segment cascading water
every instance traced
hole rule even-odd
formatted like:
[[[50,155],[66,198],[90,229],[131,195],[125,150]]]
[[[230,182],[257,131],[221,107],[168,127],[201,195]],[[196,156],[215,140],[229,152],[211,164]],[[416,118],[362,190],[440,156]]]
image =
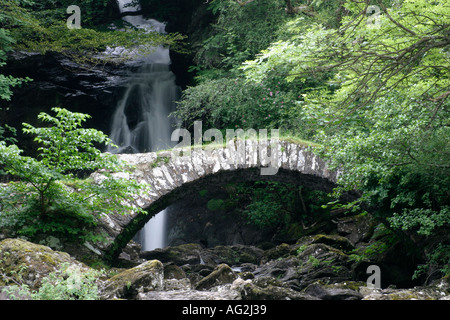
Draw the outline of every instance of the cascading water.
[[[112,119],[110,138],[119,148],[110,148],[106,151],[114,153],[134,153],[156,151],[169,148],[174,145],[171,141],[171,133],[175,119],[168,117],[175,107],[175,101],[180,97],[180,90],[175,81],[175,75],[171,72],[169,67],[171,62],[168,48],[156,47],[152,53],[144,57],[136,55],[134,63],[141,63],[140,69],[129,78],[125,92],[119,102]],[[166,247],[166,219],[167,213],[165,209],[152,218],[137,235],[142,246],[142,250],[146,251]],[[146,19],[141,15],[135,15],[141,9],[137,6],[129,6],[134,0],[117,0],[122,14],[129,12],[135,14],[123,16],[124,20],[136,27],[145,29],[151,32],[165,33],[165,24],[152,19]]]

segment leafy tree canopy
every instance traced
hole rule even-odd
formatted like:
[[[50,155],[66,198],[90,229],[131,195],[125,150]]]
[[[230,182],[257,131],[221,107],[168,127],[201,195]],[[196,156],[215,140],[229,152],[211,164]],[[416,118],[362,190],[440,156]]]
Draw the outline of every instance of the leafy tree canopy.
[[[296,102],[303,110],[302,120],[314,139],[322,145],[320,152],[334,167],[342,169],[341,184],[348,189],[358,189],[366,191],[364,199],[379,208],[379,212],[399,225],[404,225],[406,229],[415,229],[422,222],[436,228],[449,223],[448,211],[449,162],[449,102],[450,86],[449,43],[449,5],[447,1],[405,0],[388,7],[381,1],[345,1],[345,8],[349,12],[338,29],[328,29],[319,24],[305,26],[299,22],[302,18],[289,22],[286,27],[293,37],[274,43],[254,60],[248,61],[242,66],[249,82],[260,82],[274,75],[283,75],[287,82],[296,81],[306,82],[312,77],[327,74],[323,85],[303,94]],[[373,8],[379,11],[379,15],[373,16]]]

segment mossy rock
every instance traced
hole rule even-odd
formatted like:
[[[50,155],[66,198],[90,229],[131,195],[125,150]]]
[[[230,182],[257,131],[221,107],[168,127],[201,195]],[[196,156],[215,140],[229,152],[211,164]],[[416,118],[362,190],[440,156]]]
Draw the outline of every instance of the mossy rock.
[[[346,238],[342,236],[336,235],[317,234],[317,235],[306,236],[301,238],[296,243],[301,246],[319,243],[325,244],[332,247],[343,251],[348,252],[354,249],[353,244]]]
[[[173,263],[179,266],[187,264],[199,264],[202,250],[202,245],[190,243],[192,244],[184,244],[176,246],[160,249],[156,249],[152,251],[142,252],[140,256],[145,259],[149,260],[153,260],[155,259],[160,261],[163,263]]]
[[[359,291],[360,286],[365,286],[365,283],[352,281],[348,281],[337,283],[329,284],[323,281],[319,280],[311,284],[303,290],[304,292],[310,295],[318,298],[322,300],[360,300],[364,297]]]
[[[436,297],[434,297],[425,292],[422,292],[415,289],[407,289],[393,290],[389,293],[388,289],[380,292],[375,292],[364,297],[363,300],[436,300]]]
[[[352,280],[352,270],[351,272],[352,261],[350,261],[349,256],[340,250],[322,243],[316,243],[308,246],[297,255],[298,261],[297,277],[300,281],[301,289],[318,280],[322,280],[332,282],[338,282]]]
[[[265,251],[264,256],[266,259],[271,260],[276,259],[287,256],[287,255],[292,254],[292,248],[289,244],[283,243],[275,247]]]
[[[199,281],[195,286],[196,290],[204,290],[209,289],[215,286],[223,285],[225,284],[232,283],[237,277],[229,266],[225,264],[219,264],[210,274]]]
[[[181,279],[186,278],[186,274],[184,270],[175,264],[170,263],[166,265],[164,265],[164,279],[177,279],[177,280]]]
[[[351,243],[356,244],[356,243],[369,241],[373,234],[376,226],[376,220],[369,214],[364,213],[357,215],[338,219],[337,228],[338,233],[343,236],[350,240]]]
[[[118,299],[116,298],[133,299],[138,293],[164,289],[163,288],[164,270],[163,264],[157,260],[152,260],[143,263],[136,267],[124,271],[114,276],[106,281],[104,287],[103,294],[102,294],[105,299]]]
[[[43,278],[47,277],[50,273],[59,270],[63,264],[67,264],[76,265],[89,271],[89,267],[73,259],[68,253],[55,251],[46,246],[32,243],[22,239],[6,239],[0,242],[0,286],[8,285],[14,283],[22,283],[28,285],[33,290],[38,289]]]
[[[238,245],[234,245],[232,246],[217,246],[213,248],[205,250],[205,252],[209,257],[216,264],[224,263],[232,266],[233,265],[245,263],[249,263],[258,264],[263,255],[264,251],[254,246]]]
[[[251,280],[241,280],[239,284],[235,285],[235,289],[240,293],[242,300],[315,300],[315,298],[307,294],[296,291],[290,288],[282,282],[272,277],[262,277]]]

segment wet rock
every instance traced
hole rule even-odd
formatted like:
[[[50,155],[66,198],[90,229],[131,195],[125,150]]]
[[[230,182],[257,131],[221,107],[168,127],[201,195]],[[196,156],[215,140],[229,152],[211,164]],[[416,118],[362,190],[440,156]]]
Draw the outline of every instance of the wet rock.
[[[271,260],[278,259],[278,258],[286,256],[293,253],[293,247],[285,243],[283,243],[273,248],[269,249],[264,252],[264,257],[266,261]]]
[[[183,290],[190,290],[191,288],[191,283],[189,279],[185,278],[181,279],[168,279],[164,280],[164,291]]]
[[[436,298],[426,292],[421,291],[413,289],[405,289],[401,290],[395,289],[384,289],[382,290],[374,291],[374,292],[364,297],[363,300],[436,300]]]
[[[141,249],[141,245],[133,241],[130,241],[125,248],[124,248],[119,256],[118,261],[119,265],[130,268],[138,265],[144,262],[145,262],[145,260],[139,257]]]
[[[345,237],[354,245],[359,242],[364,242],[369,240],[373,233],[376,223],[374,219],[371,215],[365,214],[361,214],[359,215],[342,218],[337,220],[337,230],[340,235]]]
[[[240,293],[240,298],[243,300],[318,300],[307,294],[298,292],[290,288],[280,281],[271,277],[263,277],[252,280],[248,280],[238,279],[233,283],[232,287]]]
[[[137,295],[137,300],[236,300],[240,299],[239,293],[235,290],[231,290],[230,285],[222,287],[217,287],[210,291],[190,290],[181,290],[159,291],[149,292],[145,293],[141,293]]]
[[[2,73],[18,77],[30,77],[33,81],[13,89],[13,95],[11,101],[1,101],[2,109],[1,116],[4,121],[13,127],[20,128],[23,121],[38,126],[37,115],[41,112],[50,112],[53,106],[62,106],[74,112],[89,113],[92,117],[89,122],[91,127],[94,127],[104,132],[108,132],[110,116],[115,111],[111,108],[117,104],[123,86],[122,82],[127,71],[124,67],[107,64],[97,67],[80,65],[69,59],[63,54],[48,52],[44,54],[15,51],[9,55],[8,62],[2,69]],[[33,152],[33,137],[29,137],[18,129],[18,138],[21,148],[28,152]]]
[[[141,292],[146,292],[156,290],[162,290],[164,285],[164,268],[162,263],[157,260],[150,260],[136,267],[124,271],[105,281],[103,292],[103,298],[106,299],[118,299],[116,298],[134,299],[137,294]]]
[[[438,280],[427,286],[417,286],[412,288],[404,289],[387,288],[385,289],[377,289],[361,288],[360,290],[364,296],[363,300],[450,300],[450,277],[448,276]]]
[[[224,263],[229,265],[233,265],[247,263],[257,264],[260,260],[263,255],[264,251],[254,246],[238,245],[231,246],[217,246],[213,248],[204,251],[203,255],[208,261],[212,260],[214,264]]]
[[[187,264],[201,264],[201,253],[203,249],[201,245],[197,244],[182,244],[182,245],[160,249],[156,249],[152,251],[146,251],[141,253],[140,257],[148,260],[152,259],[156,259],[164,263],[168,263],[171,262],[179,266]]]
[[[300,266],[300,262],[298,258],[294,256],[289,256],[289,257],[272,260],[264,264],[257,267],[253,273],[257,278],[262,277],[271,277],[286,282],[290,282],[298,279],[297,271]]]
[[[308,286],[304,291],[305,293],[318,298],[322,300],[360,300],[364,297],[359,291],[359,287],[366,285],[363,283],[351,282],[347,282],[330,284],[326,284],[322,282],[318,281]]]
[[[220,264],[207,276],[202,279],[196,284],[195,289],[198,290],[204,290],[209,289],[215,286],[219,286],[225,284],[232,283],[237,277],[229,266],[225,264]]]
[[[170,263],[164,265],[164,279],[181,279],[186,278],[186,274],[184,270],[175,264]]]

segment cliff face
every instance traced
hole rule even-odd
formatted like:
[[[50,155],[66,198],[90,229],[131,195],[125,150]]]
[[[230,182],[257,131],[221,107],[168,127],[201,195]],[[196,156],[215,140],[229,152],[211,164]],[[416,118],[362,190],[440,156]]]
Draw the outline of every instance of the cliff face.
[[[61,54],[53,53],[48,53],[44,55],[33,53],[23,53],[19,52],[11,55],[7,64],[1,71],[5,74],[10,74],[17,77],[28,77],[34,80],[14,89],[11,101],[0,101],[0,125],[7,124],[17,129],[19,145],[27,151],[33,137],[24,136],[21,131],[22,123],[25,122],[37,125],[37,115],[41,112],[49,112],[54,107],[63,107],[75,112],[88,113],[92,118],[87,125],[108,133],[109,129],[109,122],[122,90],[122,80],[127,71],[124,67],[119,67],[110,65],[98,66],[82,66],[75,63]]]

